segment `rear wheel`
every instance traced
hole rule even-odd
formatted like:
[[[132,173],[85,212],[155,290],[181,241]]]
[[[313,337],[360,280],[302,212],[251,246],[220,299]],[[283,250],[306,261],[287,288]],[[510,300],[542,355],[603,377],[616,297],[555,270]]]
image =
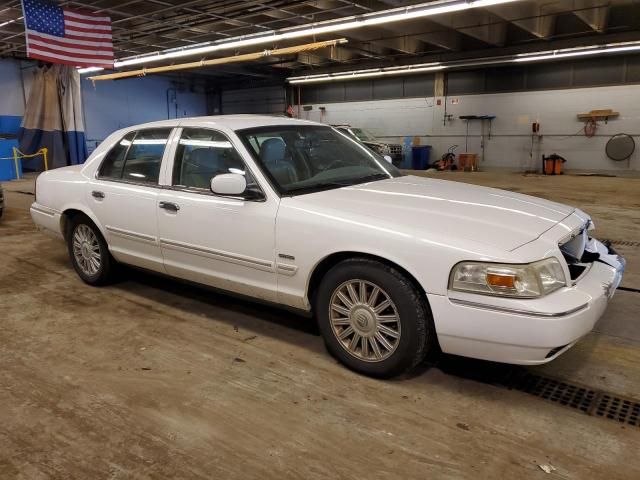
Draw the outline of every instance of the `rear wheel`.
[[[112,279],[115,262],[110,253],[107,245],[99,230],[90,219],[83,215],[72,218],[67,237],[68,249],[72,264],[81,279],[88,284],[96,286],[106,284]]]
[[[349,368],[364,374],[379,377],[391,377],[409,370],[421,362],[435,344],[435,335],[431,315],[424,296],[408,278],[395,268],[370,259],[351,259],[340,263],[327,272],[320,285],[315,304],[319,325],[329,352]]]

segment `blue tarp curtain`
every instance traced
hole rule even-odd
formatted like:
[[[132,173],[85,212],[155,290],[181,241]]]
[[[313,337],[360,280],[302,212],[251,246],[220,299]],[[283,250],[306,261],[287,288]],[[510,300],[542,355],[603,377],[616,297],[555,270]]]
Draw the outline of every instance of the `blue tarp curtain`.
[[[43,147],[47,147],[49,168],[54,168],[83,163],[87,156],[82,112],[80,78],[75,68],[69,66],[56,64],[37,68],[31,88],[21,127],[18,133],[20,151],[26,154],[33,154]],[[36,158],[23,160],[23,168],[30,170],[43,170],[42,159]]]

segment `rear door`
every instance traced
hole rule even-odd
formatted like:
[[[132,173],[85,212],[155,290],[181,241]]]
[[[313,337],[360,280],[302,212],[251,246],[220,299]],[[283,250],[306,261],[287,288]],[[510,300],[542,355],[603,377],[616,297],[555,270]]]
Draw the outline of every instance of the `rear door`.
[[[87,193],[87,201],[105,230],[106,238],[110,250],[116,259],[122,262],[158,271],[164,271],[163,261],[158,239],[157,204],[160,191],[159,180],[163,157],[173,128],[152,128],[130,132],[121,139],[105,157]]]

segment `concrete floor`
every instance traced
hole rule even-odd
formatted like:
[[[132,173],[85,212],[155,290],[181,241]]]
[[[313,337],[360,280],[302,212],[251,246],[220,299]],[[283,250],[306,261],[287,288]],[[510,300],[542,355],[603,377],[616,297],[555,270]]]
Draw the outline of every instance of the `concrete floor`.
[[[36,232],[27,213],[34,182],[28,180],[5,184],[8,207],[0,224],[0,478],[110,478],[343,478],[347,479],[406,478],[640,478],[640,428],[586,415],[530,395],[446,373],[451,357],[408,378],[382,382],[359,376],[338,365],[326,352],[311,320],[135,271],[125,281],[106,288],[89,288],[73,273],[63,244]],[[619,291],[596,330],[554,363],[531,371],[640,399],[640,293]],[[439,177],[507,188],[574,204],[593,214],[599,238],[631,242],[640,242],[640,180],[627,178],[522,176],[513,174],[447,173]],[[640,246],[618,246],[629,259],[625,287],[640,289]],[[461,363],[468,372],[483,369],[486,363],[468,360]],[[557,469],[548,475],[539,466],[550,464]]]

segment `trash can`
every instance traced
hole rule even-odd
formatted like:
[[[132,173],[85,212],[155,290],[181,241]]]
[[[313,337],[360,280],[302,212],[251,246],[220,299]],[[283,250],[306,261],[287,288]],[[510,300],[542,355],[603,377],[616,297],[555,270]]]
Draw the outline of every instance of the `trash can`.
[[[431,146],[427,145],[428,146],[412,146],[412,163],[411,168],[415,170],[424,170],[428,168],[429,164]]]

